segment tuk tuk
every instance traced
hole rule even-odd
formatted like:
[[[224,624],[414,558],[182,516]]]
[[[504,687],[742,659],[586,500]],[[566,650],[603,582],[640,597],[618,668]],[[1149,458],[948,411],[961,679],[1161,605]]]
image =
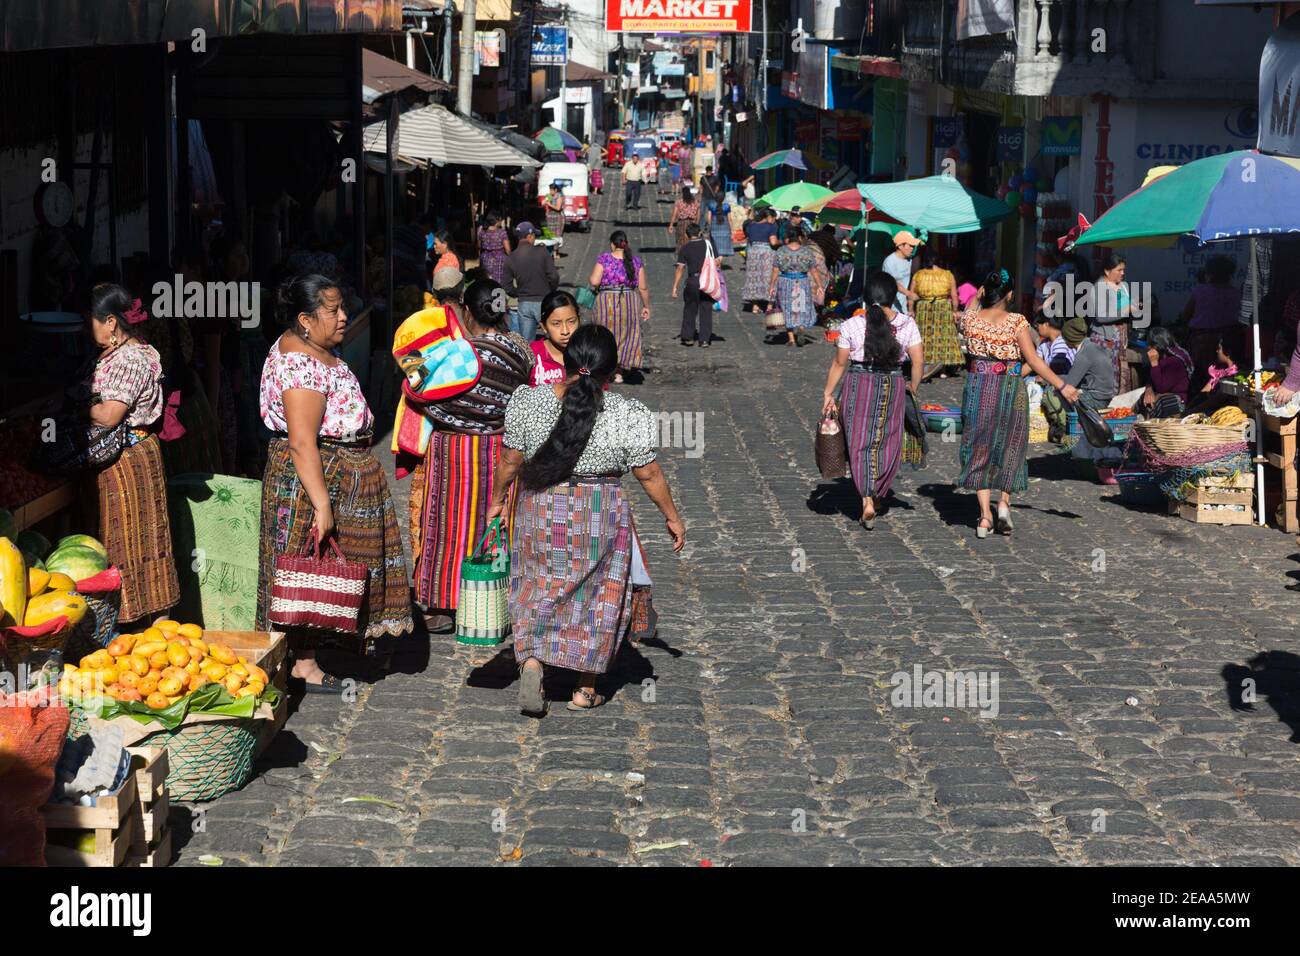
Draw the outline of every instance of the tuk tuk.
[[[654,136],[640,136],[626,140],[624,148],[625,156],[638,155],[644,162],[647,158],[657,156],[657,144]]]
[[[546,196],[551,183],[558,184],[564,200],[564,213],[566,228],[590,229],[589,200],[589,169],[583,163],[547,162],[539,169],[537,183],[537,194],[539,198]]]
[[[624,147],[627,136],[621,131],[613,131],[608,135],[604,163],[606,167],[621,166],[624,161]]]

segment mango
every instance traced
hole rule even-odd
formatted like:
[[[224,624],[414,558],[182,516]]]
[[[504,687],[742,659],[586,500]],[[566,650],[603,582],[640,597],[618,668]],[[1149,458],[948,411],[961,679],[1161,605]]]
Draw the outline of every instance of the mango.
[[[186,648],[178,643],[172,642],[167,645],[166,653],[169,663],[174,666],[183,666],[189,662],[190,658],[189,654]]]
[[[142,634],[142,639],[150,642],[155,641],[162,642],[165,647],[168,639],[168,637],[163,631],[156,627],[149,627]]]
[[[138,643],[134,644],[133,651],[148,657],[155,653],[166,650],[166,642],[162,641],[150,640],[142,635]]]
[[[158,692],[166,696],[171,697],[179,694],[183,687],[183,683],[175,677],[166,677],[158,682]]]
[[[227,676],[223,682],[228,692],[234,695],[244,683],[243,679],[237,675],[232,673]]]
[[[169,704],[167,697],[156,691],[147,695],[145,699],[145,704],[152,709],[158,710],[165,709]]]
[[[193,641],[193,640],[202,638],[203,632],[202,628],[197,625],[189,623],[179,625],[178,632],[180,635]]]
[[[129,658],[131,669],[137,676],[142,677],[149,673],[150,667],[150,663],[147,657],[137,653],[132,653]]]
[[[118,678],[118,683],[125,688],[136,688],[141,678],[130,670],[121,671]]]
[[[232,649],[225,645],[217,643],[213,643],[209,645],[209,652],[210,656],[223,664],[230,666],[236,664],[238,659]]]
[[[149,655],[149,662],[152,667],[161,670],[171,665],[166,650],[159,650]]]
[[[114,658],[125,656],[130,654],[134,646],[135,641],[133,637],[129,635],[119,635],[112,640],[108,645],[106,649]]]
[[[27,595],[29,599],[40,594],[45,590],[50,579],[50,575],[47,571],[34,567],[28,568]]]
[[[201,666],[201,673],[206,675],[215,682],[223,681],[229,672],[229,668],[225,665],[217,661],[210,660]]]
[[[209,648],[206,642],[199,638],[195,637],[190,639],[190,647],[198,649],[205,658],[209,653]]]
[[[158,684],[159,678],[150,675],[146,675],[140,679],[137,685],[138,690],[147,697],[156,692]]]
[[[138,702],[143,699],[141,694],[138,688],[130,687],[123,687],[119,692],[118,699],[122,701],[131,701]]]
[[[76,585],[72,578],[66,574],[55,572],[50,572],[50,576],[46,585],[48,590],[63,591],[73,591]]]
[[[249,697],[254,697],[258,696],[258,692],[250,685],[239,689],[236,691],[234,696],[238,698]]]

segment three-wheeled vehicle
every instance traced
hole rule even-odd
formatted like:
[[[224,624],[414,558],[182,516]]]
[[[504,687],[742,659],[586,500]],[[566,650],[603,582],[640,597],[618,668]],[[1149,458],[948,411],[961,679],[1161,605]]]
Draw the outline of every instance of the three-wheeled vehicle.
[[[604,164],[610,167],[623,165],[624,160],[624,146],[628,135],[623,131],[611,131],[607,138],[606,149]]]
[[[577,228],[583,230],[590,229],[589,196],[589,169],[585,164],[561,162],[546,162],[538,171],[537,192],[539,199],[546,196],[552,183],[558,184],[564,200],[564,212],[566,228]]]

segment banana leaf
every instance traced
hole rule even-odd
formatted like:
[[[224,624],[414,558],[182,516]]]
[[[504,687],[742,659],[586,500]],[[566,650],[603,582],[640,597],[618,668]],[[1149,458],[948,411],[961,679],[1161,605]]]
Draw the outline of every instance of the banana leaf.
[[[81,705],[80,709],[88,716],[109,720],[121,716],[128,716],[142,724],[156,721],[171,731],[181,725],[189,714],[217,715],[247,718],[252,717],[261,703],[265,702],[275,708],[282,694],[276,687],[267,687],[260,698],[250,696],[235,698],[222,684],[210,683],[187,695],[166,708],[155,710],[140,702],[115,700],[108,697],[102,697],[98,708]]]

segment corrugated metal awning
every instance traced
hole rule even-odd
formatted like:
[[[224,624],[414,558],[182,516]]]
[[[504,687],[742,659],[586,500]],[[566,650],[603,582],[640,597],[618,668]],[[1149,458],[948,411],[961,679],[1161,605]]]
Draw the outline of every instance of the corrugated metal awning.
[[[409,68],[404,64],[369,49],[363,49],[362,54],[363,79],[362,98],[368,105],[383,96],[403,90],[414,88],[427,92],[449,91],[450,85],[443,81]]]
[[[430,105],[401,115],[398,132],[398,153],[405,158],[429,162],[439,165],[470,165],[486,167],[538,167],[541,163],[505,143],[442,106]],[[386,121],[366,126],[363,132],[364,150],[384,155],[387,147]]]

